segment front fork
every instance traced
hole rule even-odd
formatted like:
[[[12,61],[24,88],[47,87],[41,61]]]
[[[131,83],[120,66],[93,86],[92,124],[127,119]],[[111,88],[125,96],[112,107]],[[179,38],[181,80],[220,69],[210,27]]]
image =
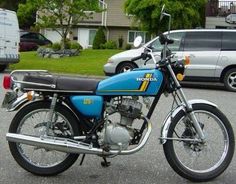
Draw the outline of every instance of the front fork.
[[[170,64],[168,64],[167,67],[175,83],[181,97],[185,105],[186,111],[196,130],[199,136],[202,141],[205,141],[205,136],[202,129],[200,124],[197,119],[194,113],[191,105],[189,104],[185,95],[178,80],[177,79],[173,70]]]
[[[45,134],[46,134],[47,137],[49,134],[49,130],[52,125],[53,121],[53,117],[54,113],[57,100],[58,94],[56,93],[54,93],[52,99],[49,111],[47,115],[46,120],[47,125]]]

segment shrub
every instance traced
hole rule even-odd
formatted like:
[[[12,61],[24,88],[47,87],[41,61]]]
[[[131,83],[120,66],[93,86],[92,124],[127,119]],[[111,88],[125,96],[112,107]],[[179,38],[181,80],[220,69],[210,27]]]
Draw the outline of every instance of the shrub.
[[[64,48],[65,49],[70,49],[70,43],[71,43],[70,39],[66,38],[64,45],[65,43]],[[62,45],[62,40],[61,42],[61,47]]]
[[[57,42],[55,43],[53,43],[51,47],[54,51],[57,51],[61,49],[61,44]],[[46,47],[49,48],[49,46]]]
[[[100,46],[106,42],[105,35],[102,27],[99,27],[98,31],[96,33],[93,43],[93,49],[100,49],[101,47]]]
[[[116,42],[115,42],[111,40],[109,41],[106,42],[106,43],[101,46],[101,48],[108,49],[117,49],[117,47]]]
[[[100,45],[100,49],[105,49],[105,44],[107,43],[102,44]]]
[[[70,49],[74,49],[81,50],[84,48],[77,42],[71,42],[70,45]]]
[[[125,48],[126,50],[130,50],[132,47],[132,45],[131,44],[127,44]]]

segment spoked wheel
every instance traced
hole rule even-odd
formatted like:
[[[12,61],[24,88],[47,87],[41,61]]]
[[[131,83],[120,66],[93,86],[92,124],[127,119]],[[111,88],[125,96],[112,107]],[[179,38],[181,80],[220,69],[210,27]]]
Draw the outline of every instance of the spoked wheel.
[[[206,137],[206,142],[188,141],[183,141],[169,140],[163,145],[164,149],[165,155],[171,167],[180,175],[192,181],[207,181],[212,179],[216,177],[222,173],[229,165],[232,159],[234,151],[234,136],[232,128],[229,122],[222,112],[221,112],[216,108],[208,105],[202,104],[197,104],[193,106],[194,112],[201,126]],[[195,130],[191,122],[187,116],[186,118],[185,112],[181,111],[173,118],[172,123],[169,128],[168,137],[171,138],[192,139],[199,139],[198,135]]]
[[[10,150],[14,158],[21,167],[30,172],[34,174],[41,175],[55,175],[60,173],[64,171],[70,167],[78,158],[78,154],[71,154],[57,151],[53,150],[48,150],[43,148],[17,143],[9,142]],[[49,109],[51,103],[45,102],[37,102],[29,105],[23,108],[17,113],[12,122],[9,129],[9,133],[14,133],[35,136],[39,137],[46,134],[45,133],[47,125],[46,119]],[[75,119],[69,110],[63,106],[57,104],[53,118],[53,124],[48,131],[50,136],[70,138],[76,135],[79,135],[78,125]]]

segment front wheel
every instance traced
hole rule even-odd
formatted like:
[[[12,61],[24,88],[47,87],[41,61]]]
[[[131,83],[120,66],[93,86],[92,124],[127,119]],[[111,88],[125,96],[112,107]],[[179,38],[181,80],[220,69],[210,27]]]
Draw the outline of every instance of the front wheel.
[[[202,182],[203,181],[208,181],[220,175],[229,165],[232,159],[234,152],[234,146],[235,146],[233,130],[228,120],[222,112],[216,108],[209,105],[203,104],[194,104],[193,107],[194,113],[199,123],[202,128],[206,138],[206,143],[200,142],[177,140],[168,140],[163,146],[165,155],[167,160],[170,165],[179,175],[192,181]],[[191,122],[184,111],[180,111],[173,119],[168,132],[168,138],[185,139],[197,139],[199,138]]]
[[[11,153],[14,158],[21,167],[30,172],[37,175],[42,175],[46,176],[59,174],[69,168],[78,158],[78,154],[73,154],[50,150],[43,148],[13,142],[9,142],[9,145]],[[46,118],[49,112],[50,104],[49,102],[35,102],[24,107],[18,112],[12,121],[9,130],[10,133],[14,133],[27,135],[39,137],[45,134],[46,129],[47,125]],[[50,136],[69,138],[79,135],[80,132],[78,127],[78,123],[71,112],[64,106],[57,104],[53,117],[53,125],[49,129]]]

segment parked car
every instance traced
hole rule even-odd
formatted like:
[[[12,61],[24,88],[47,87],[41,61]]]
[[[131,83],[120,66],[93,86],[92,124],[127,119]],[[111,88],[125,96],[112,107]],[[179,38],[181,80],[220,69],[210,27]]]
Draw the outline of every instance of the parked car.
[[[186,71],[186,76],[184,80],[199,81],[215,81],[222,82],[228,90],[232,91],[236,91],[236,30],[206,29],[197,29],[193,30],[179,30],[171,31],[170,36],[172,38],[175,40],[174,44],[169,45],[169,47],[175,54],[176,52],[175,59],[181,58],[185,56],[190,56],[191,62]],[[140,48],[122,52],[113,56],[109,58],[107,64],[104,65],[104,71],[106,75],[112,75],[123,72],[131,70],[135,68],[150,67],[154,67],[152,60],[148,61],[146,66],[144,66],[144,60],[139,60],[134,62],[130,62],[132,58],[138,56],[142,53],[144,48],[142,47]],[[160,54],[162,48],[159,42],[158,37],[157,37],[144,45],[147,47],[153,48],[153,51]]]
[[[33,32],[21,31],[20,32],[20,51],[26,51],[37,50],[38,46],[40,46],[52,44],[53,43],[42,35],[43,34]]]
[[[18,47],[20,39],[19,38],[19,29],[18,20],[15,12],[10,10],[2,9],[0,7],[0,72],[4,71],[6,67],[10,64],[19,62],[19,51],[18,53],[19,48]]]
[[[235,24],[236,22],[236,13],[231,13],[233,14],[228,15],[225,19],[226,22],[230,24]]]
[[[21,49],[19,50],[20,52],[27,51],[32,51],[37,50],[39,46],[35,43],[33,42],[20,42],[19,48]]]

